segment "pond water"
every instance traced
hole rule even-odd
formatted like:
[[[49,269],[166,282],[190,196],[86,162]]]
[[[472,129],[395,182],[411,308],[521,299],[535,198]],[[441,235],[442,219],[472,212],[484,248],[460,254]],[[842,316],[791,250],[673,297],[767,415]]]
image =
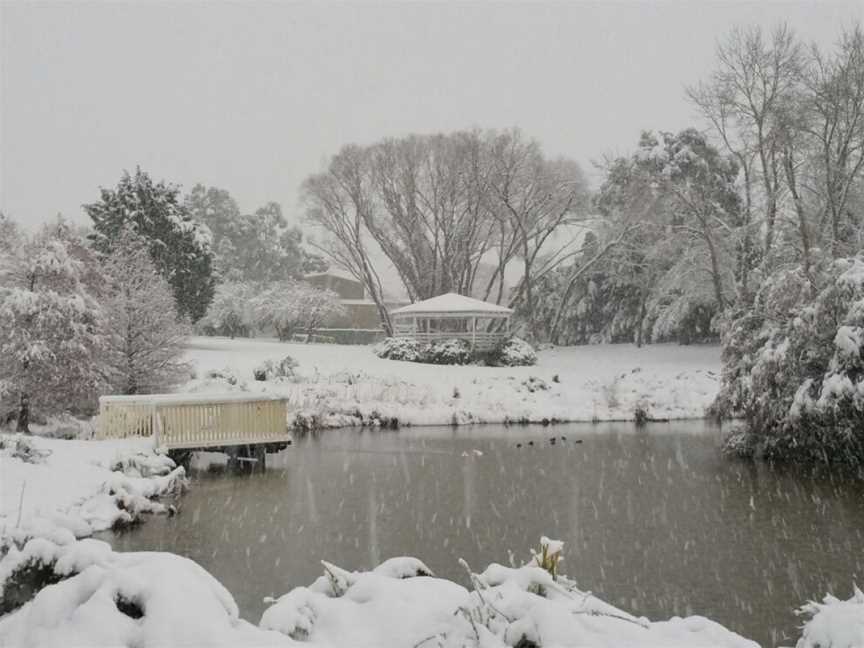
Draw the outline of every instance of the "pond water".
[[[155,517],[136,529],[109,538],[117,550],[165,550],[188,556],[203,565],[233,593],[244,617],[256,624],[265,606],[261,598],[311,583],[321,573],[320,558],[350,569],[368,568],[391,556],[416,555],[438,574],[463,583],[467,578],[456,560],[462,556],[477,571],[494,561],[507,564],[510,551],[521,562],[543,534],[566,541],[563,571],[576,578],[581,587],[631,612],[655,620],[700,613],[766,646],[794,645],[800,620],[791,613],[797,605],[830,591],[847,599],[854,582],[864,583],[864,481],[775,470],[763,465],[728,461],[719,456],[720,429],[700,421],[650,425],[638,431],[630,424],[569,425],[544,428],[492,426],[406,429],[397,432],[336,430],[305,438],[278,455],[269,455],[266,475],[197,472],[178,517]]]

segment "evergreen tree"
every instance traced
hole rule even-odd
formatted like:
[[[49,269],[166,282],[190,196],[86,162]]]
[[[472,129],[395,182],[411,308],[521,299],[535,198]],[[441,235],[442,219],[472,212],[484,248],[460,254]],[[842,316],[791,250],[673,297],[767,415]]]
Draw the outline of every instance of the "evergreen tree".
[[[215,282],[212,271],[211,233],[208,228],[190,217],[179,199],[180,190],[178,186],[162,182],[156,183],[138,167],[133,177],[126,171],[115,189],[102,188],[100,202],[84,205],[84,209],[94,222],[93,241],[100,252],[110,254],[125,229],[131,226],[138,235],[146,239],[150,256],[158,272],[171,285],[179,314],[188,317],[194,322],[204,315],[212,299]]]
[[[4,262],[0,268],[0,396],[6,409],[14,409],[18,430],[28,432],[32,411],[47,413],[65,410],[84,413],[93,410],[98,392],[105,384],[105,372],[101,360],[106,341],[102,333],[102,311],[87,287],[86,278],[95,263],[87,248],[61,223],[48,227],[30,240],[7,222],[2,229]]]
[[[198,183],[184,200],[184,205],[191,217],[210,228],[212,233],[216,267],[220,281],[263,283],[300,279],[304,273],[327,268],[320,256],[311,253],[304,249],[302,233],[297,227],[289,227],[278,203],[271,201],[251,214],[243,214],[235,201],[227,191],[213,187],[206,188]]]
[[[104,303],[107,348],[105,358],[111,383],[115,391],[126,394],[148,393],[165,391],[188,376],[188,366],[180,361],[183,341],[188,333],[188,327],[179,321],[170,286],[157,272],[148,252],[147,241],[127,228],[117,237],[112,252],[102,261],[107,290]]]

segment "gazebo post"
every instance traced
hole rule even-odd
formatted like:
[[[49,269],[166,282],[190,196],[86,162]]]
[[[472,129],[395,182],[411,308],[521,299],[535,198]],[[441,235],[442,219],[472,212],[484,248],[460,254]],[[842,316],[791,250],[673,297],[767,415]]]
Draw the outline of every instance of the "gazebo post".
[[[472,317],[472,350],[476,350],[476,329],[477,319],[476,315]]]

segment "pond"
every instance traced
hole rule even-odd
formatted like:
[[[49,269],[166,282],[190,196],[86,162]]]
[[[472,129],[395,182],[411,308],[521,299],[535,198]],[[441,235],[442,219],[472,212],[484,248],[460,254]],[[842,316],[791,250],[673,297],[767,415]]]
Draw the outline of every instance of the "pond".
[[[650,425],[637,431],[632,424],[565,425],[545,428],[492,426],[405,429],[398,432],[335,430],[301,440],[278,455],[269,456],[267,474],[244,475],[198,471],[178,517],[154,517],[139,528],[108,538],[118,550],[165,550],[188,556],[204,566],[233,593],[244,617],[256,624],[265,606],[261,598],[311,583],[322,571],[319,560],[324,559],[349,569],[366,569],[391,556],[416,555],[439,575],[465,583],[460,556],[478,571],[493,561],[507,564],[510,552],[521,562],[543,534],[566,541],[562,571],[576,578],[580,586],[631,612],[655,620],[700,613],[766,646],[793,645],[800,623],[792,609],[829,591],[847,599],[854,582],[864,583],[864,481],[779,471],[763,465],[723,460],[718,452],[721,431],[702,421]]]

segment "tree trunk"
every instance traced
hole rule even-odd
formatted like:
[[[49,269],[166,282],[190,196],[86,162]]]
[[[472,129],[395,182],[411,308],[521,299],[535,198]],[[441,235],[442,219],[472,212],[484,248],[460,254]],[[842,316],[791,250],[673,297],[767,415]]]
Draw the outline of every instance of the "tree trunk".
[[[29,426],[30,420],[30,407],[29,396],[21,392],[19,402],[19,408],[16,431],[30,434]]]

